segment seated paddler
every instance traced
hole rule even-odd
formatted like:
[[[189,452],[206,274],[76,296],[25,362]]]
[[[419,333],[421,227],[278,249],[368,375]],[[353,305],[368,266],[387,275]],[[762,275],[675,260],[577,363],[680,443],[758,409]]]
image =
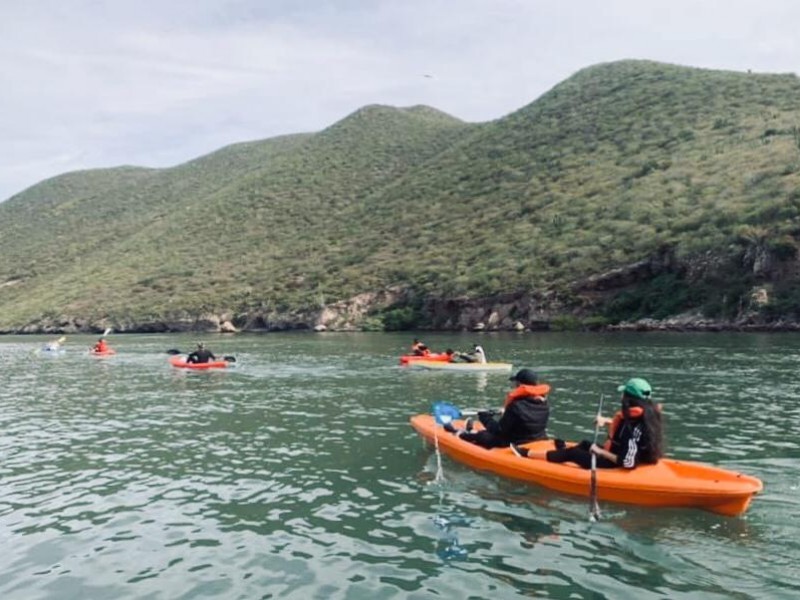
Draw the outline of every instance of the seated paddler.
[[[451,423],[444,424],[444,428],[464,440],[486,448],[507,447],[511,444],[518,444],[547,438],[546,430],[549,417],[549,406],[547,396],[551,389],[550,385],[538,382],[538,376],[532,369],[523,368],[510,378],[513,388],[506,396],[501,416],[497,420],[495,411],[479,411],[477,416],[484,429],[479,431],[473,431],[473,422],[468,418],[465,429],[455,429]]]

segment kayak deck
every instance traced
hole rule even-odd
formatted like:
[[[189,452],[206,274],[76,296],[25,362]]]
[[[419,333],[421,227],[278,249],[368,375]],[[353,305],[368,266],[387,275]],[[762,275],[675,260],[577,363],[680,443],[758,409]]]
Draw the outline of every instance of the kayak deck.
[[[654,465],[643,465],[631,470],[623,469],[597,469],[597,487],[599,500],[656,507],[687,507],[704,509],[725,516],[738,516],[746,511],[754,495],[763,489],[763,483],[757,478],[697,462],[663,459]],[[411,425],[423,438],[432,443],[437,437],[440,450],[454,459],[476,469],[490,471],[505,477],[534,483],[568,494],[589,497],[591,471],[570,463],[550,463],[545,460],[518,457],[508,448],[485,449],[444,431],[430,415],[421,414],[410,418]],[[526,448],[537,451],[554,449],[553,440],[544,440],[520,445]]]
[[[480,363],[450,362],[423,360],[416,360],[407,363],[407,367],[418,369],[465,372],[498,372],[507,373],[511,372],[513,366],[511,363],[495,362]]]

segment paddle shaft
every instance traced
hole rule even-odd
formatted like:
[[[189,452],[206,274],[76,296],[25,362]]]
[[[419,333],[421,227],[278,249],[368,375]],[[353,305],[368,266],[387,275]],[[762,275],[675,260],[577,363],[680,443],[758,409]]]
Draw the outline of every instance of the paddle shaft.
[[[597,455],[591,451],[591,465],[590,488],[590,520],[594,521],[600,518],[600,510],[597,495]],[[597,443],[600,426],[599,422],[602,412],[602,407],[605,396],[601,394],[597,413],[593,445]]]
[[[481,409],[475,408],[466,408],[461,410],[462,416],[476,416],[480,412],[489,412],[502,414],[502,409],[497,409],[485,408]]]

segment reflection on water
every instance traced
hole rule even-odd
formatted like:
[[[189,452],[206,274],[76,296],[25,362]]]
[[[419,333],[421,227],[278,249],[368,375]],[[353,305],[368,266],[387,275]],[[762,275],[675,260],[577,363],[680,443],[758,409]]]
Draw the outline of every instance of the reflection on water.
[[[408,346],[409,336],[379,334],[209,336],[206,340],[216,354],[237,356],[235,367],[217,372],[188,372],[169,367],[165,350],[193,345],[191,336],[113,336],[118,355],[100,362],[84,353],[93,338],[69,337],[65,354],[55,360],[36,356],[42,338],[0,337],[0,524],[9,542],[0,561],[0,595],[4,598],[293,598],[486,597],[621,598],[738,598],[795,597],[800,592],[798,511],[800,492],[800,383],[796,376],[799,335],[582,335],[576,334],[480,335],[481,346],[495,359],[533,368],[552,386],[550,433],[570,439],[591,437],[598,397],[606,393],[606,413],[612,412],[616,385],[633,375],[649,379],[668,419],[669,453],[747,472],[764,479],[765,489],[745,517],[733,519],[691,510],[649,510],[633,506],[604,504],[602,522],[589,524],[587,501],[473,471],[422,445],[407,420],[440,399],[471,408],[499,407],[509,388],[508,375],[428,372],[402,369],[396,359]],[[429,334],[425,339],[430,347],[469,347],[477,335]]]

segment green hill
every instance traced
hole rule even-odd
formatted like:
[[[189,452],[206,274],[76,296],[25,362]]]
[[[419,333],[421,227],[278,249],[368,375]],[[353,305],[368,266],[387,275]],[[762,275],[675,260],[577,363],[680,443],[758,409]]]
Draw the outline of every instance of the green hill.
[[[239,144],[171,169],[122,168],[71,173],[42,182],[0,205],[0,329],[13,330],[32,324],[69,322],[80,328],[115,322],[134,328],[178,315],[227,314],[243,322],[255,314],[308,316],[332,303],[388,288],[402,288],[402,301],[383,314],[386,325],[436,325],[424,303],[528,294],[556,311],[611,320],[668,315],[697,307],[712,316],[733,316],[745,309],[754,286],[767,286],[770,301],[759,309],[766,319],[800,316],[796,261],[800,204],[800,81],[794,76],[711,71],[640,61],[625,61],[585,68],[518,112],[488,123],[466,124],[432,108],[367,106],[321,132]],[[598,275],[666,255],[659,268],[618,281]]]

